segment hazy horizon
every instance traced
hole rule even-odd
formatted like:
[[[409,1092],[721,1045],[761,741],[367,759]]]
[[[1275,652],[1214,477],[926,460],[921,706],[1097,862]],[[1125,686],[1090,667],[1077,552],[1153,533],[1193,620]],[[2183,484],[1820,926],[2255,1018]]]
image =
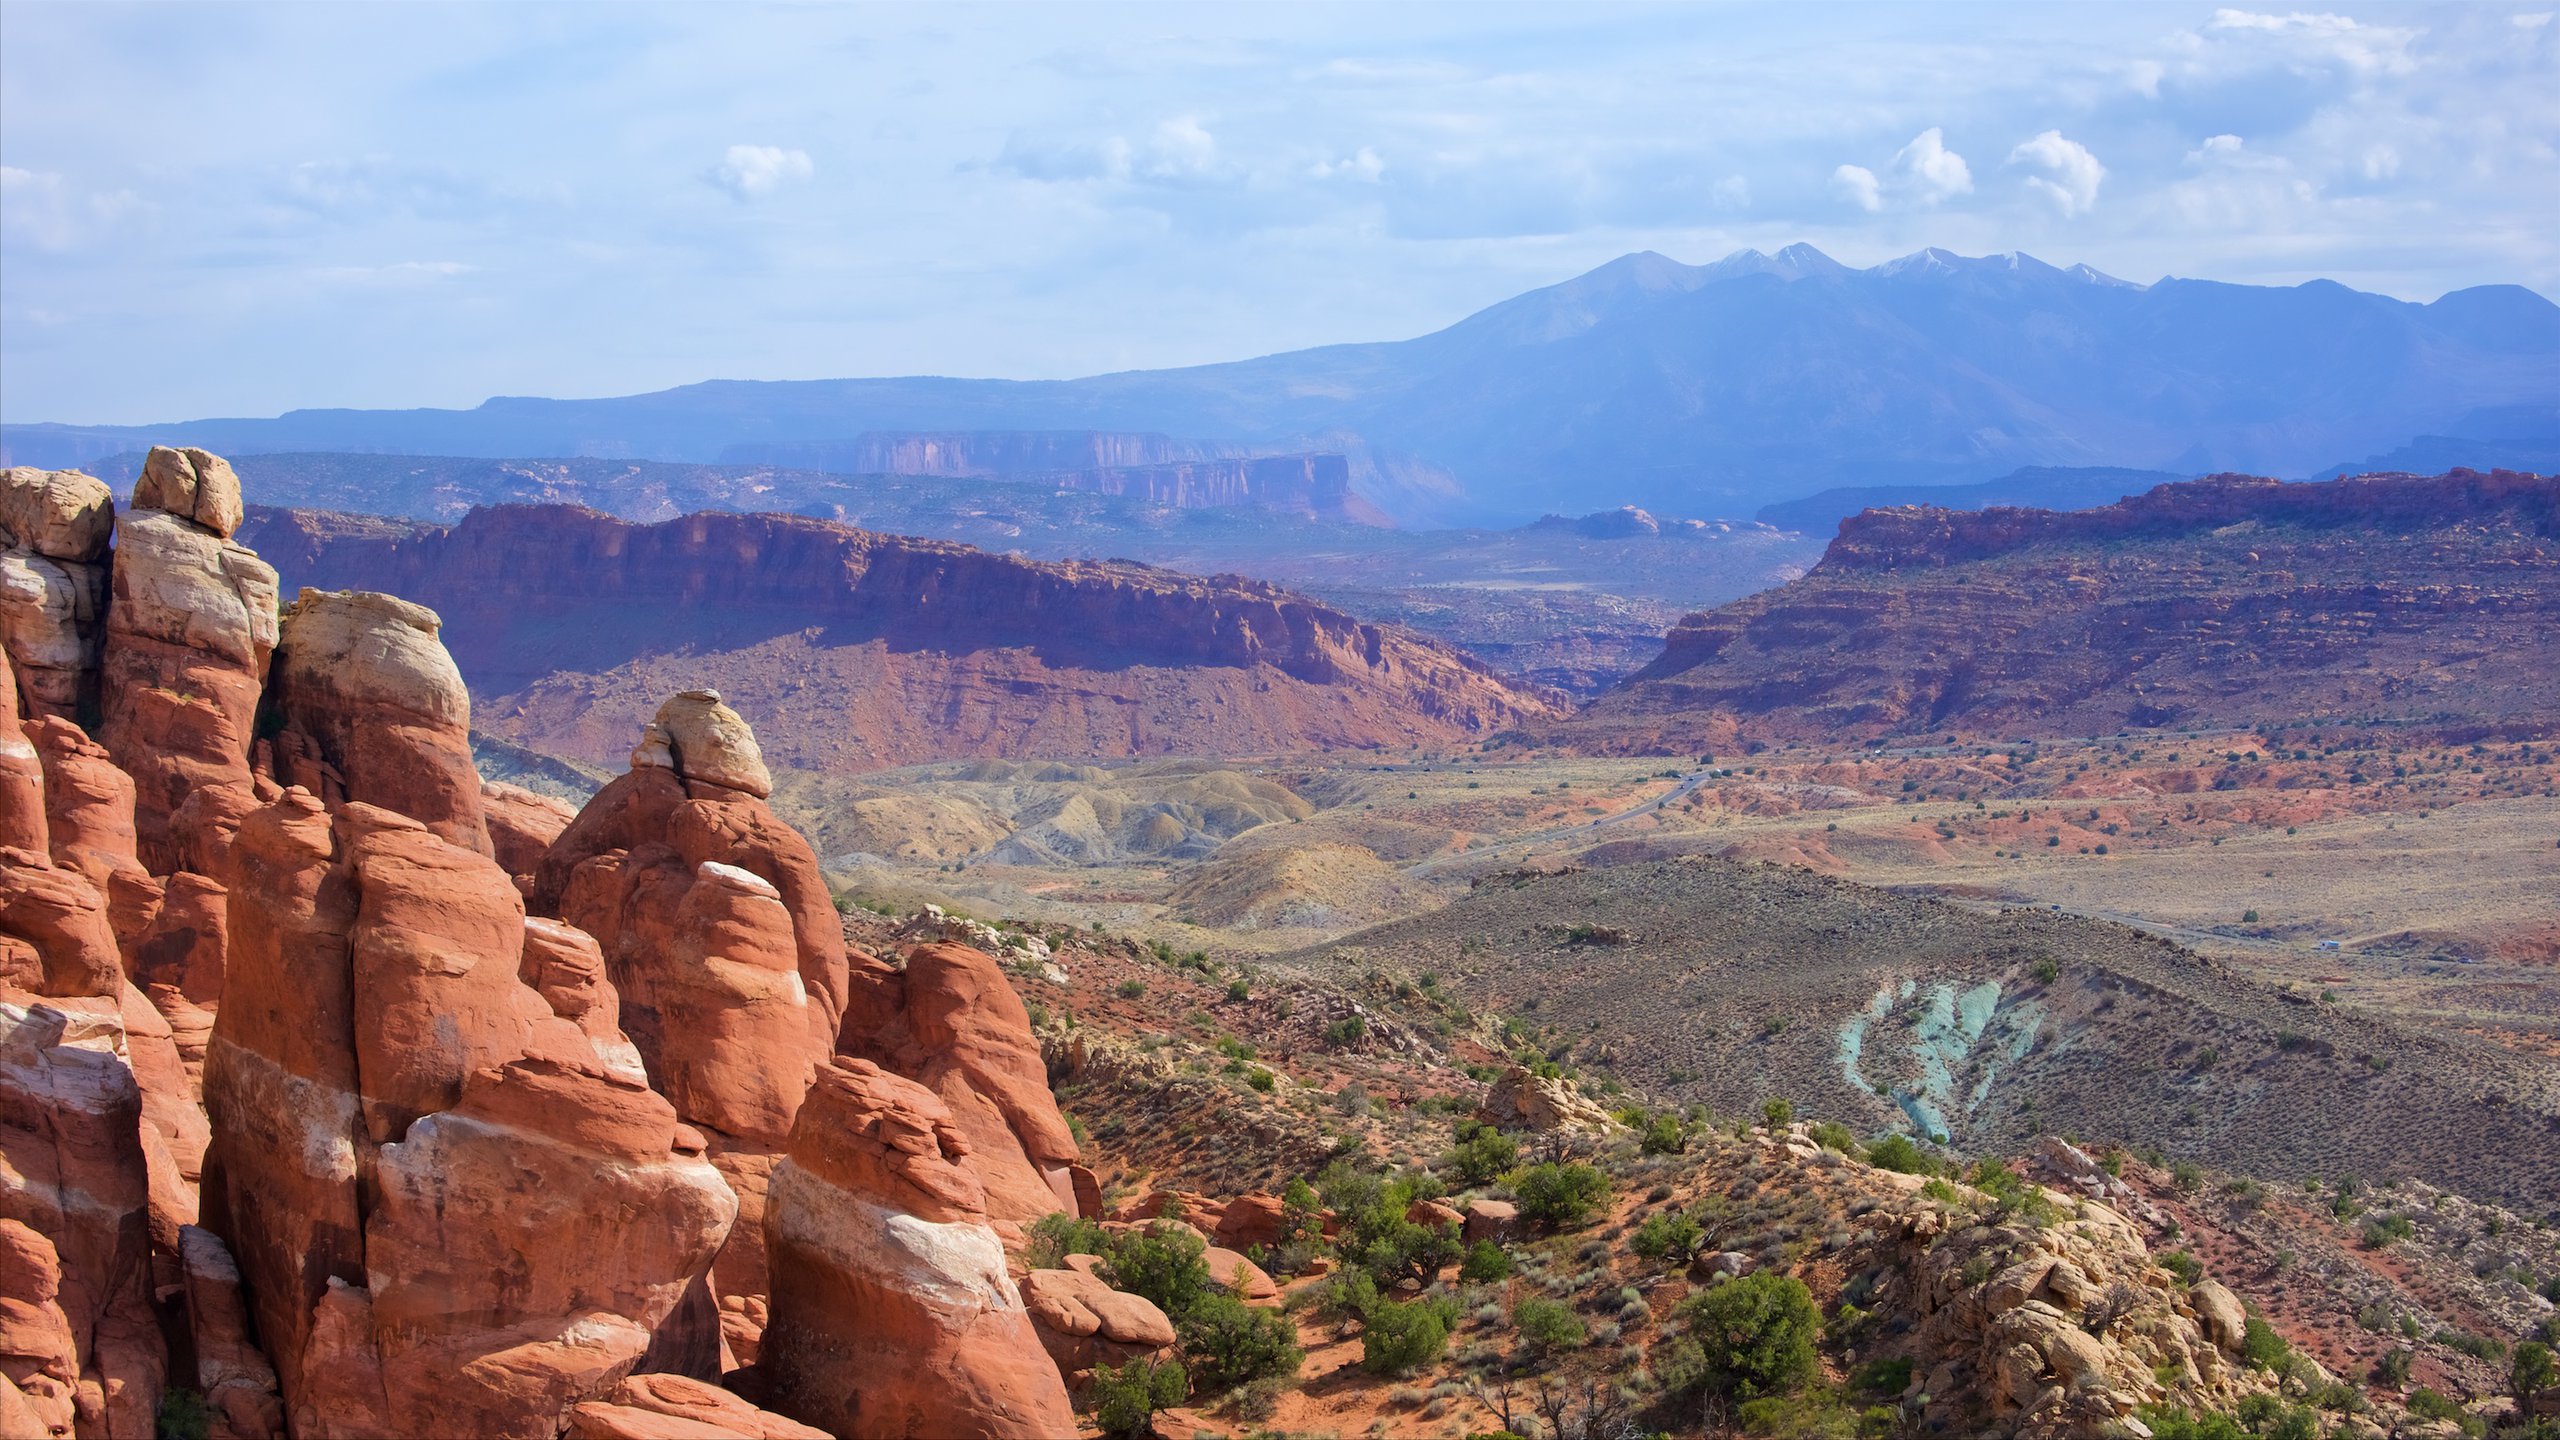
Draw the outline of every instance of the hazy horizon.
[[[2165,275],[2271,285],[2323,278],[2415,301],[2494,282],[2560,294],[2560,105],[2547,82],[2560,41],[2548,13],[2519,6],[2356,6],[2343,15],[2198,6],[1710,9],[1689,6],[1341,7],[200,7],[12,3],[0,19],[0,419],[107,425],[331,407],[470,407],[498,395],[616,396],[710,380],[932,375],[1051,379],[1232,360],[1320,345],[1409,338],[1637,250],[1693,263],[1805,241],[1856,267],[1933,245],[1968,254],[2019,251],[2148,283]]]

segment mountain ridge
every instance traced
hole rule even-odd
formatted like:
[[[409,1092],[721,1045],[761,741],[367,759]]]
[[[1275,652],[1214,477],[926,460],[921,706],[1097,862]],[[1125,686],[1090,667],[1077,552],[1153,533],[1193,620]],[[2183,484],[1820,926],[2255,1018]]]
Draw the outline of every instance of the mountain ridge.
[[[739,445],[837,443],[871,431],[1122,430],[1353,454],[1353,483],[1405,522],[1533,515],[1601,500],[1694,513],[1778,500],[1846,483],[1973,482],[2033,464],[2305,473],[2342,455],[2384,453],[2419,435],[2485,434],[2482,416],[2521,416],[2537,430],[2560,414],[2560,306],[2520,286],[2468,287],[2423,304],[2354,291],[2331,280],[2272,288],[2170,277],[2142,286],[2020,255],[1964,258],[1935,248],[1853,270],[1806,246],[1691,266],[1645,251],[1499,303],[1415,339],[1329,346],[1188,368],[1033,381],[933,377],[701,382],[651,394],[587,400],[496,397],[471,410],[307,410],[269,419],[207,419],[151,428],[8,424],[0,439],[12,463],[70,464],[168,435],[235,452],[319,449],[465,455],[545,454],[709,461]]]

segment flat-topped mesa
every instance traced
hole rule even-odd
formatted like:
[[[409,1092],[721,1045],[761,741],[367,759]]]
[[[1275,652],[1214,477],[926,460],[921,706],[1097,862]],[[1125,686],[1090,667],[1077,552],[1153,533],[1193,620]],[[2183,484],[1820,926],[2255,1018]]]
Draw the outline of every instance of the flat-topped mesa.
[[[356,526],[334,516],[261,511],[250,528],[300,583],[386,588],[434,607],[446,622],[445,638],[478,696],[482,728],[561,756],[607,762],[674,689],[711,683],[763,727],[766,758],[777,767],[847,773],[940,758],[1013,754],[1246,755],[1462,742],[1556,713],[1546,697],[1515,687],[1452,648],[1255,580],[1194,576],[1125,561],[1044,562],[793,515],[702,513],[647,526],[568,506],[503,505],[476,509],[452,526]]]
[[[866,955],[852,977],[842,931],[812,849],[761,798],[772,788],[750,729],[713,691],[688,691],[665,703],[632,752],[630,770],[600,791],[557,838],[529,878],[530,906],[594,935],[620,1006],[619,1026],[636,1046],[652,1080],[686,1122],[707,1132],[712,1158],[740,1196],[741,1223],[719,1261],[717,1279],[722,1294],[749,1295],[765,1290],[761,1221],[766,1176],[778,1161],[810,1079],[833,1054],[851,993],[868,1024],[886,1012],[893,973]]]
[[[14,467],[0,473],[0,649],[16,672],[28,713],[94,720],[107,603],[108,547],[115,523],[112,491],[104,482],[78,471]]]
[[[495,853],[485,821],[481,785],[469,750],[470,698],[461,675],[437,635],[442,623],[433,611],[390,595],[364,591],[331,592],[305,588],[285,613],[266,706],[274,721],[274,763],[280,783],[304,785],[333,807],[353,800],[378,805],[418,820],[442,839],[483,854]]]
[[[598,1015],[613,1006],[591,943],[555,920],[528,924],[517,889],[491,858],[443,839],[420,822],[356,800],[332,812],[297,787],[241,821],[228,919],[233,951],[203,1080],[215,1143],[206,1175],[297,1433],[393,1433],[432,1413],[460,1433],[549,1439],[569,1406],[604,1394],[647,1359],[677,1357],[688,1369],[716,1364],[717,1331],[702,1277],[736,1217],[736,1200],[670,1105],[646,1086],[625,1039]]]
[[[249,792],[251,740],[269,659],[278,641],[276,572],[246,547],[226,539],[242,515],[237,480],[227,465],[209,455],[161,448],[151,452],[133,504],[117,527],[102,663],[100,740],[136,782],[136,817],[141,860],[155,874],[181,868],[181,844],[169,817],[196,792],[210,788]]]
[[[859,1059],[831,1061],[812,1087],[791,1138],[789,1158],[775,1171],[765,1225],[774,1268],[771,1313],[760,1358],[776,1409],[849,1440],[927,1434],[1029,1440],[1074,1434],[1076,1424],[1058,1368],[1046,1352],[1008,1272],[1002,1244],[989,1224],[968,1141],[946,1106],[925,1088]]]

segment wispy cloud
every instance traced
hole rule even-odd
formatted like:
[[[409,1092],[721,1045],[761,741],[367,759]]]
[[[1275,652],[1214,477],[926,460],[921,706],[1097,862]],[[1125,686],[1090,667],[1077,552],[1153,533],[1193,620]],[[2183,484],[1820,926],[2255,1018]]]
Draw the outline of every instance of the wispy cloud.
[[[731,144],[706,178],[744,203],[764,198],[789,183],[809,180],[814,174],[814,163],[804,150],[764,145]]]
[[[2086,214],[2094,207],[2106,169],[2088,148],[2063,136],[2058,130],[2047,130],[2014,148],[2007,163],[2036,171],[2024,181],[2029,189],[2051,201],[2065,219]]]

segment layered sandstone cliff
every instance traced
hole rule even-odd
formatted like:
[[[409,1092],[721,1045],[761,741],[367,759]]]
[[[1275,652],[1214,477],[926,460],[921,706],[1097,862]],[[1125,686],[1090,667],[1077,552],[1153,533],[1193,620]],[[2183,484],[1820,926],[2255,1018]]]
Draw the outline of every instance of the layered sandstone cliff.
[[[712,685],[756,725],[783,766],[846,772],[938,758],[1008,755],[1250,754],[1460,742],[1556,713],[1544,698],[1508,684],[1457,652],[1256,581],[1194,577],[1123,562],[1033,562],[955,544],[887,536],[797,516],[701,514],[648,527],[569,507],[504,506],[475,511],[456,526],[401,530],[296,513],[262,514],[250,529],[295,583],[389,589],[436,609],[487,730],[546,751],[604,763],[617,759],[668,692]]]
[[[2382,475],[2308,485],[2229,475],[2173,485],[2090,511],[1884,509],[1847,519],[1819,566],[1794,583],[1681,621],[1658,659],[1556,733],[1599,747],[1723,748],[1739,738],[1827,740],[1939,730],[2050,735],[2109,733],[2128,726],[2276,724],[2303,718],[2382,719],[2473,731],[2543,727],[2560,707],[2560,478],[2457,471],[2441,476]]]

